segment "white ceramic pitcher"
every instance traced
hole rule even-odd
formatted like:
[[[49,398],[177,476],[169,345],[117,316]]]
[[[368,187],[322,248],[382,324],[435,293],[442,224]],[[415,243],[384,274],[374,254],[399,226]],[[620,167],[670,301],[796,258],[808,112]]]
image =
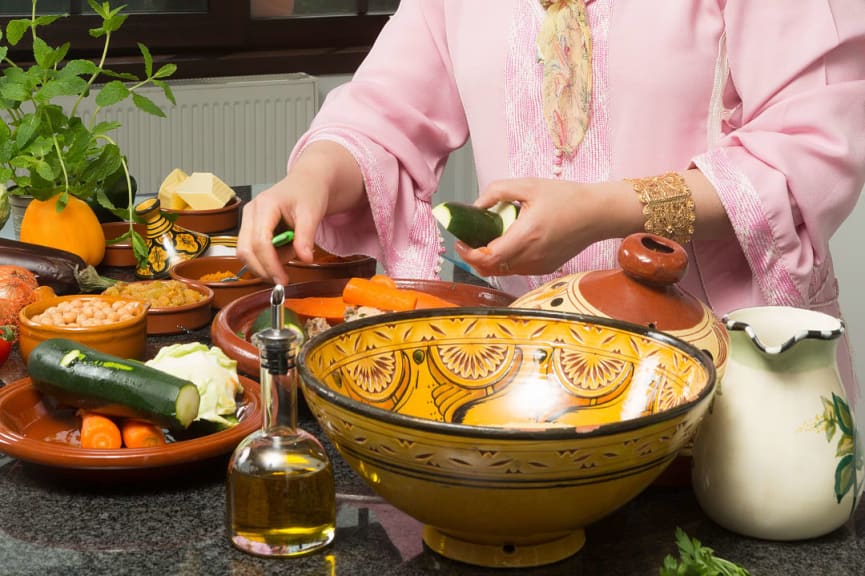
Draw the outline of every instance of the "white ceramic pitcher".
[[[695,439],[693,454],[693,487],[701,508],[714,521],[732,531],[749,536],[774,540],[798,540],[824,535],[843,525],[855,509],[862,481],[862,450],[836,362],[837,343],[845,329],[842,321],[825,314],[798,308],[772,306],[741,309],[727,315],[722,320],[730,335],[730,354],[725,374]]]

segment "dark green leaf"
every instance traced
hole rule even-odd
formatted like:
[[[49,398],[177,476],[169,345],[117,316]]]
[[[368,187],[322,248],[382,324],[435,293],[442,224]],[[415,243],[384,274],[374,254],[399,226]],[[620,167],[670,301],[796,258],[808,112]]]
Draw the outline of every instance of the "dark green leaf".
[[[129,96],[130,92],[126,85],[119,81],[114,80],[108,83],[102,88],[96,98],[96,103],[102,107],[107,107],[115,104],[123,100]]]
[[[838,425],[842,432],[846,435],[852,436],[855,432],[855,428],[850,410],[848,405],[844,400],[844,399],[833,393],[833,402]]]
[[[848,455],[840,459],[836,468],[835,477],[835,484],[834,488],[837,501],[839,504],[843,498],[850,490],[854,486],[855,476],[854,459],[852,455]]]
[[[9,21],[7,25],[6,32],[8,44],[13,46],[17,45],[26,32],[31,29],[31,21],[28,19],[17,19]]]
[[[133,101],[136,107],[141,110],[150,114],[161,117],[165,117],[164,112],[150,99],[138,93],[133,93]]]

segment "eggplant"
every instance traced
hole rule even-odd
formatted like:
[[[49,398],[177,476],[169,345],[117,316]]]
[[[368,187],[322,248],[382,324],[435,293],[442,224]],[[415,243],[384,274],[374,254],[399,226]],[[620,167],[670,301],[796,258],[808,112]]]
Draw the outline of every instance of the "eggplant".
[[[99,275],[95,268],[85,263],[83,259],[77,255],[67,251],[35,244],[0,238],[0,264],[20,266],[30,271],[35,275],[40,286],[49,286],[58,295],[94,292],[100,292],[117,281]]]

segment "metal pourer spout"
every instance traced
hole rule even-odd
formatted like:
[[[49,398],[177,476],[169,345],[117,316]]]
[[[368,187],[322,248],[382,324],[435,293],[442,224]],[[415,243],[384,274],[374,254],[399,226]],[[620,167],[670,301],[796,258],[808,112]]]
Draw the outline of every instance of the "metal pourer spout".
[[[261,365],[269,373],[275,375],[285,374],[295,366],[295,361],[300,339],[299,335],[294,331],[286,328],[284,323],[285,313],[284,309],[285,293],[284,286],[277,284],[272,291],[270,300],[271,304],[271,327],[258,332],[253,337],[254,344],[259,348]]]

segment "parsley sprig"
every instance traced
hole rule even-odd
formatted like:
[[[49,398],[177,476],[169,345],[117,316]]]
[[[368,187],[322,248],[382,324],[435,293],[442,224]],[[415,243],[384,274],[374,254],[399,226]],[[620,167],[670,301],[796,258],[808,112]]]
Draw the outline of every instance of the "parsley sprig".
[[[681,528],[677,526],[675,536],[679,554],[679,560],[670,555],[665,556],[663,565],[659,571],[659,576],[750,576],[750,572],[743,567],[726,559],[715,557],[713,549],[703,546],[699,540],[689,537]]]

